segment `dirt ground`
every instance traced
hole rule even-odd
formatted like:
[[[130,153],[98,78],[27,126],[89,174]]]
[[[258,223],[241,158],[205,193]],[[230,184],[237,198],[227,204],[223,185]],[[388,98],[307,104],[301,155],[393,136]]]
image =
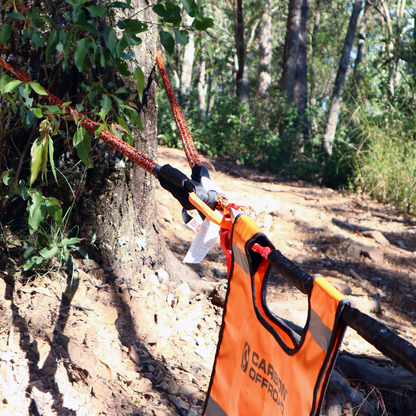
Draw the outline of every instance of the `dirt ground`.
[[[227,284],[225,258],[218,243],[200,264],[192,266],[180,282],[164,270],[146,269],[134,284],[112,273],[112,268],[89,260],[77,260],[70,284],[62,271],[29,282],[22,280],[4,254],[0,262],[0,307],[0,415],[75,415],[79,416],[102,415],[201,415],[213,363]],[[214,181],[232,202],[252,206],[256,211],[259,225],[278,249],[310,274],[324,276],[363,311],[382,321],[403,338],[416,345],[416,221],[399,214],[391,207],[379,204],[365,195],[349,195],[301,182],[282,182],[273,177],[223,160],[204,159]],[[380,381],[349,379],[349,383],[377,407],[380,415],[407,416],[416,415],[416,377],[403,373],[372,346],[349,329],[345,337],[340,356],[370,364],[385,374],[391,374],[387,387]],[[183,224],[180,204],[159,186],[157,193],[157,220],[169,247],[178,259],[182,260],[196,235]],[[275,314],[302,326],[307,316],[307,299],[279,276],[272,276],[268,290],[268,306]],[[169,163],[190,174],[183,153],[177,150],[161,148],[159,164]],[[344,414],[366,414],[363,407],[358,406]]]

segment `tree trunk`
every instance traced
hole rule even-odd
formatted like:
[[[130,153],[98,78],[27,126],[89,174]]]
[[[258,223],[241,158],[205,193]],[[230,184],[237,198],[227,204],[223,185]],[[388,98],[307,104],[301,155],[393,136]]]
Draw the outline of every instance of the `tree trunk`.
[[[87,171],[86,186],[83,197],[79,200],[81,229],[83,233],[96,233],[98,246],[103,258],[114,270],[115,274],[133,283],[144,265],[156,265],[163,257],[163,249],[154,218],[155,207],[154,203],[155,181],[151,175],[120,155],[116,155],[112,149],[102,145],[106,149],[101,152],[100,162],[95,163],[95,168]],[[147,94],[147,101],[141,113],[142,131],[136,128],[134,146],[154,160],[157,154],[157,133],[156,88],[150,75],[154,67],[156,49],[157,27],[149,24],[149,31],[141,34],[143,43],[133,50],[139,65],[143,70],[145,78],[145,90]],[[156,23],[155,14],[146,8],[140,19]],[[131,4],[137,11],[145,8],[145,1],[133,0]],[[117,162],[117,157],[125,162],[124,166]],[[135,89],[134,82],[129,87]]]
[[[355,101],[357,97],[358,87],[362,76],[362,72],[360,68],[360,65],[364,56],[365,48],[366,32],[369,18],[371,14],[373,6],[373,2],[366,0],[364,12],[359,28],[358,34],[357,49],[357,53],[354,66],[353,78],[352,82],[351,97]]]
[[[302,4],[303,0],[289,0],[289,14],[287,22],[287,28],[284,52],[284,58],[281,88],[282,92],[286,93],[286,103],[290,105],[293,101],[295,81],[298,57],[299,41],[299,36]]]
[[[272,47],[272,4],[271,0],[268,0],[264,12],[261,17],[259,40],[259,76],[258,97],[263,100],[269,103],[270,97],[271,73]]]
[[[313,14],[314,16],[314,20],[311,43],[311,51],[310,82],[310,103],[312,108],[314,109],[316,105],[317,101],[317,96],[318,76],[317,72],[315,68],[315,61],[318,49],[318,36],[320,24],[320,10],[321,2],[322,1],[318,0],[315,2],[315,6]],[[312,134],[316,134],[318,131],[318,123],[317,123],[315,111],[312,112],[311,120]]]
[[[235,36],[236,48],[238,63],[238,67],[236,75],[236,91],[238,98],[239,96],[240,103],[249,103],[249,93],[248,72],[246,62],[246,52],[244,38],[244,16],[242,0],[235,0]]]
[[[357,25],[358,18],[361,11],[363,0],[356,0],[354,4],[347,32],[341,57],[336,78],[330,107],[328,113],[328,119],[324,135],[322,146],[323,150],[331,157],[333,144],[340,108],[343,88],[348,67],[351,50]]]
[[[205,80],[206,78],[205,69],[206,71],[206,63],[205,59],[201,58],[201,60],[199,70],[198,91],[198,103],[201,115],[204,115],[206,110],[206,104],[207,88],[208,86]]]
[[[383,16],[388,35],[386,40],[385,40],[387,48],[387,53],[389,73],[389,81],[388,81],[390,97],[393,98],[395,93],[394,76],[394,64],[393,59],[394,57],[393,52],[394,48],[393,39],[394,38],[392,24],[390,14],[389,5],[383,0],[379,0],[383,10]]]
[[[194,34],[191,32],[189,32],[189,42],[184,47],[184,53],[182,61],[182,70],[180,84],[180,91],[181,97],[185,99],[189,96],[191,87],[192,77],[192,70],[194,61],[195,49]],[[194,19],[187,15],[186,19],[186,23],[189,27]]]
[[[308,142],[310,141],[310,137],[307,116],[306,118],[307,98],[307,35],[308,37],[307,29],[307,25],[309,9],[309,0],[303,0],[302,3],[299,36],[298,54],[295,79],[293,98],[297,108],[298,115],[298,119],[297,123],[299,132],[298,137],[303,138],[303,141]]]

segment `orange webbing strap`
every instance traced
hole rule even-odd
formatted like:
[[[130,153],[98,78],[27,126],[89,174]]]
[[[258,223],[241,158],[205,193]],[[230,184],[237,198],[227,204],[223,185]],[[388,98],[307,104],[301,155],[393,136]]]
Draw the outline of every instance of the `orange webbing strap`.
[[[157,50],[156,57],[156,62],[164,84],[173,114],[183,145],[188,162],[191,168],[197,165],[201,165],[201,161],[194,144],[186,122],[184,118],[179,105],[174,95],[160,52]]]
[[[138,150],[123,141],[112,133],[105,129],[102,129],[98,137],[115,149],[126,156],[133,162],[148,172],[155,175],[153,171],[158,164]],[[81,125],[93,135],[98,128],[100,124],[86,117],[75,108],[70,106],[65,106],[66,114],[70,116],[75,113],[82,120]],[[0,58],[0,66],[6,71],[25,83],[33,82],[30,78],[24,75]],[[61,109],[63,108],[64,102],[54,95],[45,89],[45,91],[50,102],[56,105]]]

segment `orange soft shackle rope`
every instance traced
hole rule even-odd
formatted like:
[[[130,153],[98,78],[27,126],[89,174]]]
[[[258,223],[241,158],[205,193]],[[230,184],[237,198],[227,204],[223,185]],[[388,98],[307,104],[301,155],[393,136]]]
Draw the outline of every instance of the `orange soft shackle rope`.
[[[161,55],[158,50],[156,53],[156,62],[164,84],[171,107],[172,111],[183,145],[186,156],[191,169],[195,166],[202,165],[202,164],[194,144],[186,122],[184,118],[171,86],[169,80]]]
[[[100,133],[99,138],[127,157],[133,162],[148,172],[156,176],[153,169],[159,165],[151,159],[138,150],[118,138],[113,134],[107,130],[103,129]],[[66,113],[71,116],[73,112],[82,120],[80,125],[93,134],[99,127],[100,124],[86,117],[75,108],[67,105],[65,108]],[[13,75],[18,79],[25,83],[33,82],[31,79],[17,70],[0,58],[0,65],[4,70]],[[60,99],[45,89],[45,91],[50,102],[56,105],[61,109],[63,108],[64,102]]]

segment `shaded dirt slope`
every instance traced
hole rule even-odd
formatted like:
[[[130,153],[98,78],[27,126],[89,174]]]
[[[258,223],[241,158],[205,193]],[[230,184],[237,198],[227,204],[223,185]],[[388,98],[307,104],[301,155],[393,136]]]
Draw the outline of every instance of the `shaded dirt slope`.
[[[134,285],[122,276],[113,275],[111,267],[88,260],[77,260],[71,282],[61,271],[32,281],[24,281],[4,252],[1,260],[0,297],[0,415],[196,415],[201,414],[213,362],[227,283],[225,257],[217,244],[204,261],[190,269],[145,270]],[[205,159],[214,180],[233,202],[254,207],[261,227],[279,250],[309,273],[325,276],[364,311],[382,320],[403,337],[416,345],[416,223],[362,195],[351,196],[299,182],[275,182],[275,178],[228,162]],[[182,222],[180,206],[165,190],[158,188],[155,218],[175,256],[182,261],[195,235]],[[386,414],[403,416],[416,414],[415,382],[411,377],[409,383],[389,386],[389,394],[357,380],[351,380],[352,384],[366,393]],[[268,305],[275,314],[303,326],[307,313],[307,300],[279,276],[272,276],[268,291]],[[346,357],[366,356],[366,361],[383,368],[394,368],[381,354],[349,329],[341,350]],[[189,174],[183,153],[173,149],[160,149],[159,163],[170,163]]]

